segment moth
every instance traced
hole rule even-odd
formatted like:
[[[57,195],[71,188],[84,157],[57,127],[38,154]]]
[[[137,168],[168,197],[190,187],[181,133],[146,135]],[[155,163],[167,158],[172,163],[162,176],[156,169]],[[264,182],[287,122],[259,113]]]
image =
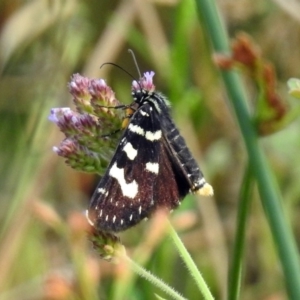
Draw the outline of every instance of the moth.
[[[125,129],[111,161],[104,175],[100,181],[91,199],[89,207],[86,213],[89,222],[99,230],[110,232],[117,232],[125,230],[137,224],[142,220],[149,217],[158,209],[174,210],[188,193],[193,193],[208,196],[213,194],[213,189],[206,181],[202,173],[170,115],[170,105],[165,96],[155,90],[153,82],[154,72],[146,72],[140,80],[133,80],[132,91],[133,102],[126,109],[128,115],[124,122]]]

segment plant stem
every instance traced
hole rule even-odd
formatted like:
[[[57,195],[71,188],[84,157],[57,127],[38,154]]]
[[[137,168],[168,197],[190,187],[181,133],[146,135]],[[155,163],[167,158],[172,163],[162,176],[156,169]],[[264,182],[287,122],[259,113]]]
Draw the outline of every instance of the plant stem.
[[[228,278],[228,300],[235,300],[239,299],[240,288],[241,284],[242,270],[242,262],[244,254],[246,234],[246,226],[249,213],[249,207],[251,202],[253,179],[249,166],[248,164],[244,177],[243,182],[239,199],[238,211],[237,215],[236,232],[234,242],[232,257],[232,261],[230,271]]]
[[[139,275],[147,280],[158,288],[165,292],[167,294],[173,299],[180,300],[187,300],[171,287],[160,279],[136,263],[132,260],[126,255],[122,256],[122,257],[129,265],[132,269],[134,271]]]
[[[169,225],[169,229],[170,235],[179,253],[187,267],[190,273],[195,280],[196,283],[200,291],[202,292],[204,299],[208,300],[212,300],[214,299],[207,285],[202,276],[184,245],[180,239],[177,233],[174,229],[170,223]]]
[[[257,135],[252,124],[246,105],[246,98],[242,83],[236,72],[232,71],[222,71],[221,73],[231,102],[235,112],[246,147],[248,153],[251,170],[257,181],[259,191],[261,199],[281,262],[284,274],[288,294],[290,299],[300,299],[300,265],[297,250],[290,227],[283,213],[281,196],[278,190],[278,186],[271,171],[264,154],[259,146]],[[207,29],[207,34],[211,39],[214,51],[225,53],[230,53],[228,39],[225,30],[217,11],[215,1],[211,0],[196,0],[198,12]]]

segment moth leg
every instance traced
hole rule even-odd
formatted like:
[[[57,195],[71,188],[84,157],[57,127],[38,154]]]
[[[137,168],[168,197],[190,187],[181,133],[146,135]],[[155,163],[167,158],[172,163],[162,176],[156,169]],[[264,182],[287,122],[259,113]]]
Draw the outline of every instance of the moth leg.
[[[129,125],[131,117],[132,117],[136,110],[136,109],[130,106],[128,106],[125,110],[125,115],[123,119],[122,126],[121,124],[121,129],[125,129]]]
[[[121,123],[121,128],[118,129],[114,131],[107,134],[100,136],[103,137],[108,137],[120,132],[121,131],[125,129],[126,129],[130,122],[130,120],[135,112],[136,110],[137,109],[129,105],[119,105],[121,106],[112,107],[100,106],[102,107],[109,108],[124,109],[125,111],[125,115],[123,118],[122,125]]]
[[[124,105],[112,106],[98,105],[96,106],[110,109],[125,109],[129,106],[128,105]]]

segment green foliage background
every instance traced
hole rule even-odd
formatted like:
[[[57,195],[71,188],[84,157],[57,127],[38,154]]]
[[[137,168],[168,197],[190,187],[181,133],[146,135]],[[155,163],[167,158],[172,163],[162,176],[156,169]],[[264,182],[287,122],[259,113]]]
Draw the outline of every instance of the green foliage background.
[[[235,231],[238,198],[242,179],[247,163],[247,157],[238,127],[217,70],[212,61],[212,52],[208,37],[198,19],[194,1],[136,1],[56,0],[16,1],[1,0],[0,5],[0,216],[0,299],[154,299],[154,293],[161,293],[142,278],[138,278],[125,266],[100,260],[86,239],[81,214],[86,208],[96,182],[93,176],[76,172],[66,166],[50,149],[64,137],[47,119],[51,107],[73,106],[66,86],[71,74],[78,72],[85,76],[106,79],[120,101],[130,103],[131,78],[118,69],[109,67],[99,68],[103,62],[115,62],[137,77],[136,69],[127,49],[133,48],[142,71],[154,70],[156,74],[154,78],[157,88],[169,97],[172,104],[174,118],[215,192],[215,197],[198,199],[189,195],[171,218],[185,245],[190,252],[216,299],[226,299],[227,277]],[[299,57],[300,27],[294,4],[279,0],[253,1],[249,0],[235,1],[216,1],[229,34],[232,38],[240,31],[248,32],[261,48],[262,55],[274,64],[278,78],[278,92],[289,101],[292,108],[297,105],[296,101],[288,98],[286,82],[290,77],[300,77],[300,61]],[[246,249],[241,299],[286,299],[282,271],[267,222],[257,193],[254,187],[246,234]],[[187,299],[200,299],[200,294],[167,236],[156,234],[157,226],[149,222],[120,234],[129,254],[182,293]],[[299,120],[295,120],[288,128],[261,140],[284,199],[282,206],[299,244],[300,158]],[[253,109],[257,91],[245,75],[245,83],[250,100],[249,107]]]

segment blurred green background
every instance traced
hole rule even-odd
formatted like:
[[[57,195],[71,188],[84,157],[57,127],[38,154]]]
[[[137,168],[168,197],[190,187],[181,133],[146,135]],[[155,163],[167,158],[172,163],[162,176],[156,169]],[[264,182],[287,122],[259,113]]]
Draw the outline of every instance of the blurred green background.
[[[125,0],[121,1],[81,0],[56,0],[16,1],[1,0],[0,6],[0,192],[0,299],[154,299],[154,293],[162,293],[143,279],[137,277],[123,265],[102,261],[93,250],[85,235],[85,222],[82,216],[97,181],[98,177],[73,171],[51,149],[64,138],[57,127],[47,120],[51,107],[73,106],[67,85],[71,75],[77,73],[93,78],[104,78],[114,90],[119,101],[130,104],[131,78],[118,69],[107,66],[100,69],[101,63],[110,62],[118,64],[137,77],[137,71],[127,49],[131,48],[135,52],[141,71],[155,70],[154,82],[157,88],[170,98],[174,119],[199,163],[208,182],[214,186],[215,197],[198,199],[189,195],[171,218],[184,243],[198,266],[216,299],[225,299],[228,268],[234,236],[238,194],[247,159],[243,143],[217,70],[213,62],[209,40],[198,20],[194,3],[190,0]],[[300,77],[300,4],[296,1],[282,1],[221,0],[216,2],[231,38],[241,31],[248,33],[258,45],[264,58],[274,64],[278,78],[278,92],[292,107],[298,104],[288,96],[286,82],[291,77]],[[286,299],[281,269],[262,207],[255,189],[248,224],[244,274],[241,299]],[[120,235],[129,255],[181,292],[187,299],[202,299],[198,291],[167,235],[156,233],[157,225],[148,221]],[[261,140],[283,195],[282,207],[293,229],[298,243],[300,235],[300,156],[299,119],[285,129]],[[245,80],[252,108],[257,93],[255,87],[245,75]]]

